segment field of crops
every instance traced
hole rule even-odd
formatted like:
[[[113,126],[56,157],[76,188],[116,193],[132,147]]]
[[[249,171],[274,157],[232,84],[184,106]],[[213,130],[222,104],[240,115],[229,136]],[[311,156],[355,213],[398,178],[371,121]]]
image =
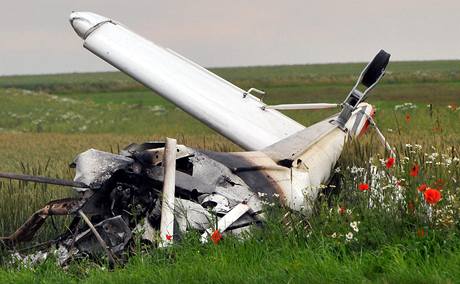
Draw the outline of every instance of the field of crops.
[[[247,241],[226,238],[218,244],[201,245],[193,232],[180,244],[168,250],[141,248],[125,267],[109,272],[104,266],[88,262],[73,264],[64,272],[51,260],[35,268],[22,268],[9,263],[5,251],[1,252],[0,282],[28,282],[38,280],[48,282],[77,282],[81,280],[92,282],[180,282],[306,282],[456,282],[460,277],[460,147],[460,61],[434,61],[430,62],[391,62],[384,80],[373,92],[368,101],[377,107],[376,122],[397,152],[395,164],[387,168],[387,159],[372,130],[360,141],[347,144],[336,171],[342,176],[342,189],[339,194],[319,201],[315,214],[310,219],[275,205],[267,207],[271,219],[265,227],[253,231]],[[74,172],[67,167],[76,154],[90,148],[116,152],[130,143],[174,137],[188,146],[221,151],[233,151],[239,148],[166,101],[119,73],[93,73],[54,75],[0,77],[0,171],[19,172],[71,179]],[[326,64],[289,66],[226,68],[212,70],[245,89],[255,87],[268,91],[264,101],[270,103],[342,102],[364,64]],[[31,214],[49,200],[72,195],[73,191],[63,188],[2,180],[0,184],[0,235],[8,235]],[[306,125],[330,115],[332,111],[292,111],[285,113]],[[37,236],[37,242],[55,236],[58,232],[48,223]],[[433,203],[422,185],[441,193],[442,199]],[[55,218],[58,227],[66,221]]]

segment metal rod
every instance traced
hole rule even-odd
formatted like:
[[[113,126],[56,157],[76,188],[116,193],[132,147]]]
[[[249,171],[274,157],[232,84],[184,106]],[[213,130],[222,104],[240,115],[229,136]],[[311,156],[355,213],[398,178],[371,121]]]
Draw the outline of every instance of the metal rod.
[[[264,106],[269,109],[284,110],[309,110],[322,109],[337,108],[341,105],[339,104],[325,103],[307,103],[303,104],[288,104],[270,105]]]
[[[81,210],[77,210],[79,214],[88,226],[95,236],[97,240],[106,253],[108,257],[110,265],[112,266],[115,264],[115,260],[112,252],[95,228],[87,216]]]
[[[63,186],[73,187],[84,188],[89,188],[89,186],[83,183],[68,180],[39,176],[35,176],[23,174],[9,173],[0,172],[0,178],[3,178],[17,180],[34,182],[38,183],[51,184]]]
[[[393,150],[387,141],[385,137],[378,127],[371,115],[365,114],[368,119],[368,120],[372,126],[373,126],[376,131],[378,137],[383,146],[389,151],[391,156],[395,158],[395,154]]]
[[[161,241],[160,246],[163,247],[167,246],[173,243],[174,225],[174,211],[175,189],[176,156],[176,146],[177,142],[175,139],[167,138],[166,137],[166,141],[164,155],[164,180],[163,184],[162,207],[161,214],[160,231],[160,235]]]

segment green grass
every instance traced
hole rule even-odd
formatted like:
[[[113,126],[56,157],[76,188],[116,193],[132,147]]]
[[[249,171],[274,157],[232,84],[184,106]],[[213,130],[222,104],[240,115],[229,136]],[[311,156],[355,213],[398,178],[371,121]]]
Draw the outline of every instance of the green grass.
[[[364,248],[359,252],[353,252],[347,247],[338,245],[327,239],[310,236],[310,238],[289,236],[278,226],[272,225],[261,232],[257,232],[249,239],[243,242],[233,239],[227,239],[218,245],[200,245],[192,235],[182,244],[168,250],[150,250],[132,257],[124,268],[119,268],[112,272],[99,266],[87,262],[71,267],[66,273],[49,262],[33,270],[24,269],[12,273],[0,272],[0,281],[4,283],[36,281],[40,280],[49,283],[100,283],[104,282],[119,283],[175,283],[179,282],[192,283],[354,283],[362,282],[367,283],[448,283],[456,282],[460,274],[458,267],[460,263],[459,248],[454,246],[444,247],[437,246],[434,239],[419,240],[414,238],[383,245],[378,253]],[[425,251],[414,249],[414,245],[424,247]],[[451,240],[458,244],[458,238]]]
[[[161,97],[155,94],[151,91],[145,90],[129,90],[127,91],[120,91],[107,93],[107,92],[78,93],[73,93],[59,94],[64,96],[75,100],[79,100],[87,102],[93,102],[97,104],[103,105],[110,104],[122,104],[144,106],[155,106],[159,105],[163,106],[168,109],[173,109],[176,107],[171,103],[170,103]]]
[[[226,68],[215,68],[211,70],[226,79],[242,87],[248,88],[254,86],[262,88],[273,86],[285,86],[321,84],[325,85],[336,84],[348,84],[353,83],[365,65],[364,63],[353,63],[351,64],[323,64],[301,65],[269,66]],[[104,73],[61,74],[47,75],[13,76],[0,77],[0,88],[8,88],[12,87],[37,91],[42,90],[54,93],[71,93],[81,90],[85,92],[124,90],[143,89],[140,85],[125,75],[118,72],[106,72]],[[391,62],[388,69],[384,84],[391,84],[405,82],[439,82],[458,81],[460,77],[460,61],[417,61],[413,62]]]
[[[51,260],[33,269],[5,265],[5,254],[1,254],[0,282],[110,282],[252,282],[314,282],[446,283],[458,281],[460,258],[460,165],[454,163],[444,166],[445,159],[459,157],[460,139],[460,111],[449,110],[448,105],[460,105],[460,61],[435,61],[430,62],[398,62],[390,64],[389,72],[372,94],[368,101],[377,107],[376,120],[391,144],[397,148],[397,166],[389,170],[368,193],[357,190],[358,184],[370,179],[369,171],[372,166],[385,170],[377,159],[386,158],[374,134],[368,135],[358,143],[348,144],[339,163],[345,182],[341,193],[331,200],[321,199],[314,215],[309,219],[276,206],[269,209],[270,220],[265,227],[252,232],[251,237],[244,241],[226,237],[219,245],[201,245],[194,233],[189,234],[185,241],[169,249],[138,248],[127,264],[110,272],[104,266],[88,261],[73,264],[65,272]],[[67,167],[76,154],[90,148],[114,152],[131,143],[162,139],[166,136],[179,138],[179,142],[194,147],[222,151],[235,151],[239,148],[166,101],[121,73],[101,73],[0,77],[0,170],[30,173],[70,179],[74,172]],[[214,71],[245,89],[255,87],[269,91],[264,100],[268,103],[342,102],[364,64],[325,64],[286,66],[229,68],[219,68]],[[31,214],[49,200],[72,195],[71,189],[2,180],[0,184],[0,235],[9,234]],[[434,219],[426,218],[429,209],[416,189],[422,181],[432,186],[440,178],[446,181],[442,190],[444,198],[433,210]],[[307,125],[326,117],[332,111],[295,111],[285,113]],[[373,192],[381,192],[388,207],[369,207]],[[48,222],[35,241],[45,240],[58,234]],[[353,221],[361,222],[353,240],[348,242],[345,238]],[[414,178],[407,174],[415,161],[421,165],[421,174]],[[407,102],[415,103],[417,109],[395,110],[395,106]],[[345,207],[353,212],[343,216],[337,213],[337,207]],[[421,144],[422,150],[412,153],[407,144]],[[397,190],[401,190],[404,201],[392,201]],[[439,152],[438,160],[430,164],[428,156]],[[406,208],[409,201],[414,204],[416,215]],[[401,182],[402,189],[396,188],[392,176]],[[421,228],[427,233],[423,237],[416,234]],[[363,172],[355,173],[353,167],[363,168]],[[427,108],[426,104],[433,104],[432,112]]]

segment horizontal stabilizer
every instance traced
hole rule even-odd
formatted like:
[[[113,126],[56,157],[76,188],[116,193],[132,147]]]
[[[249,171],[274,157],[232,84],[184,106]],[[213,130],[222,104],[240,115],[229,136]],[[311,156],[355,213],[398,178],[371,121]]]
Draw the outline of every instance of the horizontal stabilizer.
[[[341,105],[339,104],[325,103],[307,103],[303,104],[288,104],[270,105],[266,106],[266,108],[278,110],[307,110],[324,109],[337,108]]]

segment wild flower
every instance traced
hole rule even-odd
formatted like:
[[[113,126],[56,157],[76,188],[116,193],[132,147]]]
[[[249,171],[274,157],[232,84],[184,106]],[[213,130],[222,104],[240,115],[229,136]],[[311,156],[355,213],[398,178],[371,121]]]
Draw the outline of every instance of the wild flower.
[[[369,185],[366,183],[360,183],[358,187],[360,191],[365,191],[369,190]]]
[[[421,184],[421,185],[417,187],[417,190],[420,192],[424,192],[427,188],[427,184],[425,183]]]
[[[395,163],[395,159],[393,157],[389,157],[386,162],[386,167],[387,169],[391,168],[394,164]]]
[[[431,205],[437,204],[440,201],[442,197],[441,193],[437,189],[433,189],[429,188],[425,190],[424,195],[425,202]]]
[[[394,108],[394,110],[399,111],[397,110],[403,111],[412,109],[416,109],[418,107],[414,104],[409,102],[407,103],[405,103],[400,105],[396,105]]]
[[[355,221],[354,221],[350,223],[350,227],[356,232],[359,232],[359,230],[358,226],[359,222]]]
[[[348,232],[345,236],[347,241],[351,241],[353,238],[353,233],[352,232]]]
[[[445,158],[443,164],[443,165],[447,167],[451,165],[452,161],[452,158],[448,157],[450,158]]]
[[[217,245],[220,241],[222,239],[222,235],[217,228],[212,234],[211,237],[211,241],[212,239],[213,243]]]
[[[361,173],[364,172],[365,169],[363,168],[358,167],[354,166],[350,168],[350,172],[353,174]]]
[[[410,113],[409,115],[408,112],[405,116],[405,119],[406,123],[409,123],[411,119]]]
[[[456,107],[458,106],[455,104],[451,105],[448,105],[448,108],[454,112],[460,109],[460,107]]]
[[[418,164],[414,164],[411,169],[410,172],[410,176],[414,177],[418,176],[420,167],[419,166]]]
[[[267,194],[262,192],[257,192],[258,196],[262,198],[263,197],[267,196]]]
[[[277,203],[271,202],[270,202],[262,200],[261,203],[266,206],[270,207],[274,207],[276,204]]]
[[[411,159],[407,157],[402,157],[400,160],[400,164],[403,165],[407,164],[407,160],[408,161]]]

